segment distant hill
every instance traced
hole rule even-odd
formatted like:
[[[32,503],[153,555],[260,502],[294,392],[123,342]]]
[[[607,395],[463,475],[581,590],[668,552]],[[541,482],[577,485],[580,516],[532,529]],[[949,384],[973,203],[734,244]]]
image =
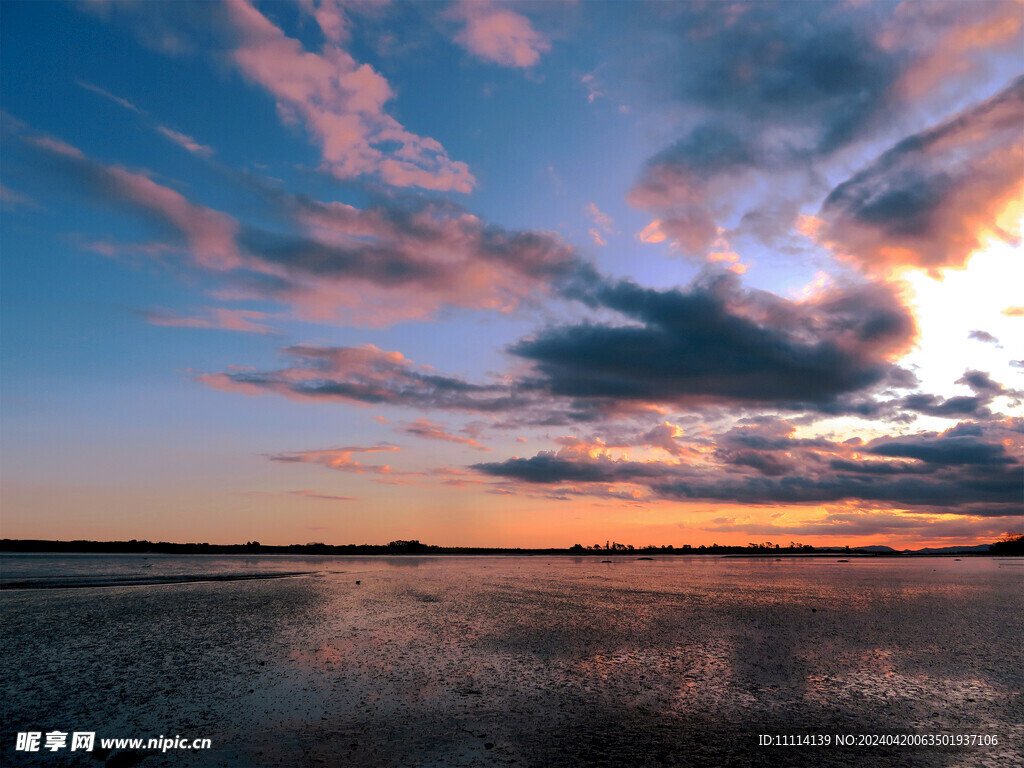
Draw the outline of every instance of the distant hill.
[[[857,547],[856,549],[860,551],[876,553],[895,553],[898,551],[888,546],[880,545],[874,545],[870,546]]]
[[[973,552],[988,552],[992,545],[984,544],[973,546],[951,546],[936,548],[925,548],[917,550],[902,550],[906,553],[917,554],[949,554]]]

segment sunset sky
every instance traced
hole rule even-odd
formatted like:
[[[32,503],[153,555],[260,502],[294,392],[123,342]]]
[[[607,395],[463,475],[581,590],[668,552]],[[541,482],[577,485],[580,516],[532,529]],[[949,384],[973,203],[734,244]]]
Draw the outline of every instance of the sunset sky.
[[[956,2],[374,2],[3,2],[0,6],[3,538],[376,543],[402,538],[444,545],[539,546],[739,543],[887,544],[896,548],[991,541],[1024,527],[1024,258],[1024,4],[1015,0]]]

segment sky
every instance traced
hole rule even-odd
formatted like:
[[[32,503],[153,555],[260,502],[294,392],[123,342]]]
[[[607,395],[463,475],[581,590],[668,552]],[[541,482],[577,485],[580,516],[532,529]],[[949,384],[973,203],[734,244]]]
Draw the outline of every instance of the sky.
[[[1024,246],[1024,4],[1015,0],[943,2],[381,2],[366,0],[0,2],[0,465],[3,538],[346,544],[411,539],[448,546],[567,547],[577,543],[890,545],[895,548],[987,543],[1024,528]]]

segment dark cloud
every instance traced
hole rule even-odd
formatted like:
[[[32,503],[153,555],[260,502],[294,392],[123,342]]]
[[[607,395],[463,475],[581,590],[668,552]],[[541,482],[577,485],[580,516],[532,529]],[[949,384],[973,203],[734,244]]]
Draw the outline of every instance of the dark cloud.
[[[1007,471],[989,476],[958,478],[895,477],[883,479],[877,476],[840,474],[830,478],[794,477],[769,478],[760,476],[718,480],[713,482],[682,480],[672,481],[653,486],[652,490],[662,498],[728,501],[747,504],[797,504],[835,502],[847,500],[878,501],[900,506],[934,505],[955,513],[958,507],[978,502],[988,502],[993,516],[1024,512],[1024,504],[1019,502],[1020,480]],[[971,507],[972,511],[959,513],[980,514]]]
[[[872,400],[872,392],[883,385],[908,386],[914,378],[889,361],[911,343],[915,329],[909,313],[887,287],[870,284],[852,285],[827,291],[806,301],[790,301],[765,292],[743,291],[732,272],[709,275],[686,290],[651,291],[628,281],[609,282],[587,265],[578,265],[560,282],[563,295],[603,311],[614,310],[627,324],[582,324],[548,329],[510,346],[511,354],[533,362],[533,371],[496,383],[473,383],[417,366],[398,353],[375,348],[294,346],[284,349],[298,364],[274,372],[232,371],[201,377],[206,383],[225,390],[275,392],[289,397],[509,414],[505,423],[554,425],[602,421],[646,413],[657,404],[774,406],[780,409],[876,416],[885,405]]]
[[[754,451],[741,451],[730,454],[728,458],[729,463],[738,466],[745,466],[753,468],[763,475],[771,477],[786,475],[796,469],[795,463],[784,456],[776,455],[768,452]]]
[[[566,482],[599,483],[608,483],[630,481],[641,478],[656,478],[664,474],[665,468],[657,463],[649,463],[600,459],[582,461],[566,459],[553,454],[542,453],[530,458],[515,458],[500,462],[475,464],[471,468],[488,475],[506,477],[524,482],[546,484]]]
[[[510,410],[527,404],[526,399],[516,395],[508,386],[472,384],[456,377],[441,375],[414,363],[397,352],[388,352],[371,345],[360,347],[322,347],[301,345],[284,348],[284,352],[297,361],[295,366],[267,373],[242,370],[204,375],[199,380],[217,389],[252,394],[270,392],[301,400],[339,401],[365,405],[384,405],[486,412]]]
[[[510,353],[533,362],[540,377],[537,384],[560,396],[677,403],[730,402],[812,408],[835,403],[837,398],[895,380],[902,376],[887,358],[907,346],[915,333],[911,316],[887,287],[866,284],[833,290],[805,302],[789,301],[767,293],[741,291],[736,276],[728,273],[709,277],[685,290],[652,291],[627,281],[599,281],[577,297],[593,305],[616,311],[632,322],[616,325],[589,323],[551,328],[511,346]]]
[[[675,49],[658,62],[670,83],[674,97],[687,104],[698,105],[725,119],[742,119],[767,134],[772,127],[803,127],[802,136],[786,136],[789,145],[808,152],[827,153],[848,142],[886,106],[887,95],[901,72],[903,54],[882,45],[877,34],[879,26],[877,9],[840,8],[830,3],[817,3],[811,6],[782,3],[760,3],[743,6],[719,4],[692,5],[680,10],[675,29],[677,36]],[[713,170],[719,170],[725,165],[719,162]]]
[[[936,467],[928,465],[922,465],[903,462],[877,461],[854,461],[843,459],[834,459],[829,462],[829,467],[838,472],[849,472],[873,475],[896,475],[919,474],[929,474],[936,471]]]
[[[904,410],[917,412],[927,415],[949,418],[978,417],[989,415],[990,411],[986,406],[992,400],[991,396],[956,396],[948,398],[942,398],[931,394],[917,393],[907,396],[902,400],[901,405]]]
[[[1006,450],[1007,442],[1020,450],[1019,425],[1012,421],[993,424],[963,423],[942,433],[924,432],[900,437],[879,438],[865,445],[858,439],[837,443],[822,439],[799,439],[792,436],[793,428],[784,422],[770,422],[759,427],[735,429],[716,438],[713,459],[680,461],[617,461],[584,453],[542,453],[534,457],[473,465],[474,471],[532,485],[574,484],[574,492],[603,496],[622,483],[643,487],[652,498],[734,502],[748,504],[814,504],[857,501],[892,507],[928,508],[931,513],[992,517],[1024,513],[1024,481],[1019,460]],[[758,449],[734,450],[745,441]],[[892,457],[900,462],[868,457]]]
[[[989,407],[998,396],[1005,395],[1012,398],[1019,398],[1022,394],[1019,390],[1008,389],[998,382],[994,381],[988,373],[977,370],[969,369],[954,383],[965,385],[974,391],[975,395],[944,398],[932,394],[916,393],[907,396],[898,402],[899,410],[946,418],[967,418],[983,419],[992,416],[992,411]]]
[[[967,4],[944,2],[866,3],[689,3],[657,15],[659,30],[647,30],[645,56],[639,58],[646,84],[680,108],[679,139],[650,159],[630,195],[631,203],[651,211],[659,222],[659,229],[681,251],[698,254],[707,251],[721,228],[740,222],[737,231],[773,240],[788,229],[801,205],[824,193],[820,181],[830,174],[841,151],[872,141],[896,141],[895,127],[918,105],[950,107],[956,93],[971,94],[970,82],[993,61],[1016,61],[1022,38],[1024,11],[1014,2],[987,0]],[[985,149],[959,147],[927,167],[915,162],[901,166],[902,179],[880,194],[875,183],[856,207],[867,222],[909,235],[930,223],[932,211],[946,202],[950,185],[966,187],[979,198],[1001,195],[987,152],[1001,152],[988,141]],[[922,260],[931,263],[957,257],[937,254],[943,240],[937,236]],[[832,241],[853,235],[849,226],[829,228]],[[947,242],[949,252],[960,250],[966,242]],[[964,131],[959,137],[969,144],[973,139]],[[951,179],[942,178],[943,167],[951,171]],[[991,168],[976,169],[977,160]]]
[[[970,339],[980,341],[986,343],[991,343],[997,345],[999,344],[999,339],[993,335],[985,331],[976,329],[969,332],[968,337]]]
[[[977,394],[991,395],[1002,394],[1005,390],[1003,385],[991,379],[988,373],[977,370],[970,369],[965,371],[964,375],[954,383],[960,384],[964,384],[971,388]]]
[[[1024,180],[1024,76],[991,99],[936,127],[904,139],[863,170],[835,188],[825,200],[820,215],[822,226],[814,235],[821,242],[865,268],[876,269],[907,265],[930,268],[962,266],[988,235],[1012,240],[1015,236],[999,220],[1007,205],[1019,198]]]
[[[929,464],[950,465],[986,465],[991,466],[1017,463],[1015,459],[1006,454],[1005,447],[1000,443],[989,442],[980,437],[952,434],[923,433],[912,437],[884,438],[871,442],[866,450],[871,453],[882,456],[916,459]]]
[[[881,536],[897,532],[901,537],[911,535],[930,540],[945,539],[960,541],[988,536],[995,539],[1009,527],[1015,526],[1015,517],[999,515],[981,515],[986,519],[978,521],[956,518],[945,520],[936,520],[932,514],[886,513],[872,510],[863,512],[840,512],[830,513],[820,520],[800,522],[795,524],[777,525],[738,524],[731,520],[723,520],[707,526],[708,530],[727,532],[740,532],[774,537],[823,535],[849,537],[856,536]]]

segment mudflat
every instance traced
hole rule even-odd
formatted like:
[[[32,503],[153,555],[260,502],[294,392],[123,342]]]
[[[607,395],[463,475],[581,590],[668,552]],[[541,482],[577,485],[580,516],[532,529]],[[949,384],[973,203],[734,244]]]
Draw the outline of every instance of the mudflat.
[[[1020,745],[1024,743],[1024,561],[992,558],[767,559],[593,557],[251,558],[240,561],[167,558],[142,571],[142,561],[91,562],[88,571],[107,585],[62,589],[7,589],[0,593],[2,765],[391,766],[1024,766]],[[79,752],[15,752],[16,731],[95,731],[97,738],[210,738],[210,750],[114,750],[97,761]],[[998,745],[836,745],[836,736],[924,735],[995,735]],[[810,736],[830,736],[830,745],[762,746],[763,738]],[[38,577],[22,560],[4,570],[25,581]],[[152,571],[178,580],[153,584]],[[219,579],[187,581],[184,576],[212,574]]]

